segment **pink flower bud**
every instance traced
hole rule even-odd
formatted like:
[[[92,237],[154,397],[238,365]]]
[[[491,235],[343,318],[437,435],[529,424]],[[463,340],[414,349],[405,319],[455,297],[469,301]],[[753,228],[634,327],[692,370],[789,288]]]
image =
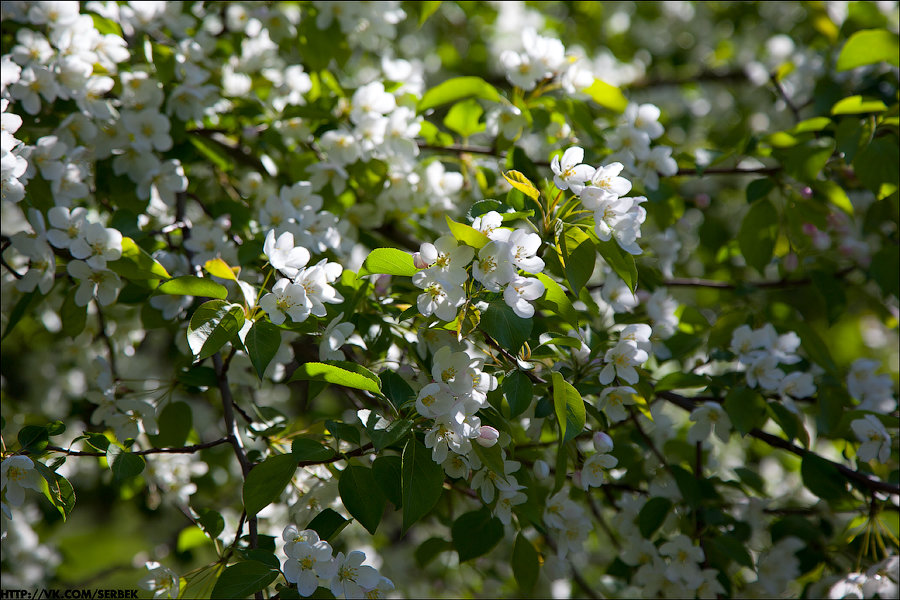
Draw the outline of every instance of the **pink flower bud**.
[[[413,255],[414,266],[419,269],[423,269],[429,266],[427,262],[423,259],[420,252],[415,252]]]
[[[548,478],[550,473],[549,466],[544,460],[539,459],[534,462],[533,468],[535,476],[541,480]]]
[[[813,197],[813,191],[811,187],[807,186],[803,187],[805,188],[802,188],[800,193],[803,198],[809,199]]]
[[[815,248],[819,250],[824,250],[828,249],[831,245],[831,241],[830,237],[827,233],[817,230],[815,234],[812,237],[812,241]]]
[[[818,228],[814,224],[810,223],[804,223],[802,227],[803,233],[808,236],[814,236],[818,232]]]
[[[792,252],[786,255],[783,259],[783,265],[785,270],[789,272],[796,270],[799,264],[799,260],[797,255]]]
[[[376,279],[374,288],[377,295],[385,295],[388,291],[391,281],[391,275],[381,275]]]
[[[491,447],[497,443],[499,436],[498,430],[489,426],[482,426],[479,431],[479,436],[475,441],[484,447]]]
[[[695,203],[696,207],[700,209],[704,209],[710,207],[711,199],[709,195],[704,193],[695,195]]]
[[[595,450],[600,453],[607,453],[613,450],[614,446],[612,438],[607,434],[603,432],[595,432],[592,439]]]

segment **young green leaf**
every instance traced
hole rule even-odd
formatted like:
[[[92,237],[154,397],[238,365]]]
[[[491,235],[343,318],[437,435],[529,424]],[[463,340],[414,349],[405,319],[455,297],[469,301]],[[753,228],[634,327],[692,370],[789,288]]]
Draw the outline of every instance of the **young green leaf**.
[[[430,451],[412,435],[402,452],[401,477],[403,513],[402,522],[402,528],[404,532],[414,523],[430,512],[438,501],[442,492],[444,476],[443,468],[432,460]]]
[[[560,373],[555,371],[551,374],[553,393],[553,403],[560,430],[560,438],[563,443],[572,439],[580,433],[585,426],[586,414],[583,399],[576,389],[564,379]]]
[[[242,495],[245,509],[248,515],[254,515],[271,503],[278,499],[283,491],[289,484],[297,468],[297,460],[290,454],[285,454],[270,457],[251,469],[244,482]]]

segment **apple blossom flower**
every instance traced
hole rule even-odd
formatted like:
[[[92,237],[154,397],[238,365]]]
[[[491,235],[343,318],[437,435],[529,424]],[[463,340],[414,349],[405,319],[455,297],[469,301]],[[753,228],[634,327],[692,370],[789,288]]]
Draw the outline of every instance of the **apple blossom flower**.
[[[561,190],[571,189],[574,194],[581,194],[585,182],[593,176],[595,169],[589,165],[582,163],[584,156],[584,150],[577,146],[572,146],[565,151],[562,158],[554,157],[551,163],[551,169],[554,174],[554,183]]]
[[[879,463],[886,463],[890,457],[891,447],[891,437],[882,422],[875,415],[867,414],[861,419],[857,419],[851,422],[851,428],[858,440],[862,442],[857,451],[857,458],[865,463],[875,458]]]

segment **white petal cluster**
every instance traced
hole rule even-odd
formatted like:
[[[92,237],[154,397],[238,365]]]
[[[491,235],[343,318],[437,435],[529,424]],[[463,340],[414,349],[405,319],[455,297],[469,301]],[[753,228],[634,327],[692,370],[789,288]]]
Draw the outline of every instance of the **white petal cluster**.
[[[652,331],[649,325],[641,324],[634,324],[626,327],[620,334],[619,342],[607,351],[604,357],[606,365],[599,374],[599,382],[605,385],[610,383],[617,377],[630,384],[638,383],[639,376],[635,368],[641,365],[649,359],[650,336]]]
[[[524,90],[531,90],[540,82],[547,80],[557,80],[570,93],[589,87],[594,82],[593,74],[573,57],[567,56],[565,46],[557,39],[540,35],[532,28],[525,28],[521,34],[521,43],[523,51],[504,50],[499,57],[500,64],[505,71],[508,82]]]
[[[715,402],[705,402],[691,412],[690,419],[694,423],[688,433],[687,440],[691,443],[701,442],[706,440],[714,429],[717,436],[722,442],[727,442],[730,435],[731,427],[730,419],[722,406]]]
[[[299,595],[305,597],[311,596],[318,587],[330,588],[331,593],[336,597],[354,598],[373,597],[383,597],[384,593],[393,589],[393,583],[388,579],[380,575],[375,568],[362,564],[366,558],[365,553],[358,551],[352,551],[347,554],[339,552],[333,557],[333,549],[327,541],[320,540],[317,531],[310,529],[300,530],[294,525],[289,525],[283,530],[284,552],[287,557],[282,565],[285,578],[289,583],[296,584]]]
[[[867,414],[864,418],[851,421],[851,429],[861,444],[857,451],[857,456],[859,460],[866,462],[874,459],[881,463],[886,463],[890,457],[891,447],[891,437],[884,425],[875,415]]]
[[[443,321],[451,321],[456,318],[457,310],[467,300],[464,285],[468,277],[466,268],[474,256],[474,251],[471,247],[459,244],[453,236],[447,235],[438,239],[434,244],[423,243],[413,261],[422,269],[413,275],[412,283],[425,291],[417,297],[417,305],[421,314],[428,316],[433,314]]]
[[[25,488],[40,492],[41,477],[35,468],[34,463],[28,456],[14,455],[3,460],[0,464],[0,492],[4,494],[5,500],[2,505],[2,509],[8,518],[12,518],[9,506],[16,507],[23,505],[25,495]]]
[[[676,174],[678,169],[676,161],[672,157],[672,148],[668,146],[651,144],[664,133],[664,127],[659,123],[660,109],[652,104],[642,104],[630,103],[619,122],[606,139],[607,146],[614,151],[612,158],[623,164],[625,170],[639,180],[649,189],[654,190],[659,187],[659,176],[671,176]]]
[[[609,435],[602,432],[597,432],[594,436],[594,445],[596,452],[587,457],[583,463],[580,475],[582,488],[587,491],[592,487],[600,487],[603,483],[605,479],[605,470],[613,468],[618,464],[618,460],[609,454],[614,448],[612,440]]]
[[[893,384],[889,375],[875,373],[881,366],[880,362],[871,359],[859,358],[852,363],[847,378],[847,384],[850,395],[860,401],[858,409],[871,411],[886,414],[893,412],[898,405],[893,390]]]
[[[767,392],[779,394],[785,407],[796,413],[798,410],[793,400],[812,396],[817,389],[810,373],[796,371],[786,374],[779,365],[792,365],[802,361],[797,352],[801,340],[794,331],[779,335],[773,326],[768,323],[757,329],[752,329],[747,325],[742,325],[734,330],[729,348],[737,357],[739,369],[744,370],[747,383],[750,387],[758,387]]]
[[[280,325],[288,318],[297,323],[305,321],[311,314],[317,317],[323,317],[327,314],[325,304],[343,302],[343,297],[331,284],[339,278],[343,270],[340,264],[325,259],[310,267],[305,266],[309,258],[309,252],[305,248],[294,246],[293,235],[288,231],[275,239],[274,230],[270,230],[267,235],[264,250],[271,265],[288,277],[279,279],[274,285],[271,292],[263,296],[258,304],[268,315],[273,324]]]
[[[614,239],[621,248],[630,254],[638,255],[643,252],[637,241],[641,236],[640,226],[646,219],[646,210],[640,205],[646,201],[646,197],[626,197],[632,187],[631,182],[620,175],[624,167],[621,163],[615,162],[596,168],[581,162],[584,157],[584,150],[577,146],[572,146],[565,151],[562,158],[554,157],[551,163],[551,168],[554,173],[554,183],[560,190],[570,190],[579,196],[584,207],[594,213],[595,233],[603,241]]]
[[[434,419],[435,423],[425,436],[425,446],[432,449],[432,459],[438,463],[445,463],[451,452],[464,458],[463,466],[472,466],[475,456],[471,454],[473,441],[481,438],[481,422],[476,412],[487,405],[487,393],[497,387],[497,378],[481,370],[484,360],[471,358],[466,351],[454,352],[449,346],[443,346],[434,354],[431,375],[433,380],[419,391],[416,402],[417,411],[424,417]],[[460,469],[462,464],[448,463],[449,469]]]

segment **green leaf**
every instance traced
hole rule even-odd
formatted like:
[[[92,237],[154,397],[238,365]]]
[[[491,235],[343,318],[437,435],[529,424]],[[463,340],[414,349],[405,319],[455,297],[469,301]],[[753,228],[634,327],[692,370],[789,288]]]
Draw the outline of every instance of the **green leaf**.
[[[809,437],[800,418],[777,401],[773,401],[767,404],[773,418],[785,434],[789,441],[798,438],[804,446],[808,447],[809,443]]]
[[[638,523],[641,534],[645,539],[651,539],[656,530],[661,526],[673,505],[669,499],[661,497],[654,497],[647,501],[640,511],[638,517]]]
[[[414,523],[430,512],[437,503],[442,493],[444,477],[443,468],[432,460],[430,451],[413,436],[409,439],[402,453],[401,476],[403,514],[402,521],[402,528],[404,532]]]
[[[540,564],[539,556],[537,551],[528,539],[520,532],[517,536],[514,544],[511,564],[514,576],[520,588],[527,593],[531,592],[535,585],[539,574]]]
[[[437,11],[441,4],[441,0],[425,0],[419,3],[420,9],[420,14],[418,24],[419,28]]]
[[[187,403],[180,401],[168,403],[160,413],[158,418],[159,434],[150,437],[155,447],[179,447],[184,445],[192,427],[192,412],[190,407]]]
[[[471,98],[455,103],[450,109],[443,122],[447,128],[465,138],[467,138],[485,129],[486,123],[478,121],[484,112],[477,100]]]
[[[500,446],[496,444],[488,448],[476,443],[472,445],[473,450],[485,467],[499,477],[502,481],[506,481],[505,468],[503,456]]]
[[[586,418],[584,402],[581,396],[575,388],[565,380],[559,372],[555,371],[551,373],[553,392],[553,402],[560,429],[560,437],[563,443],[572,439],[580,433],[584,427]]]
[[[834,182],[829,180],[829,181],[818,182],[812,186],[815,192],[825,197],[833,204],[845,212],[850,215],[854,215],[854,208],[845,190],[841,186]]]
[[[746,199],[748,204],[751,204],[757,200],[766,197],[776,186],[775,181],[770,178],[766,177],[752,181],[747,185],[746,192]]]
[[[219,512],[205,508],[196,509],[198,516],[198,522],[203,529],[210,538],[216,539],[223,530],[225,525],[223,517]]]
[[[491,514],[490,510],[486,507],[481,509],[463,514],[452,523],[451,530],[451,535],[454,547],[458,553],[460,563],[487,554],[503,538],[504,528],[502,522]]]
[[[677,485],[686,503],[693,508],[699,507],[702,502],[704,496],[701,490],[699,481],[689,472],[685,469],[673,464],[670,468]]]
[[[321,540],[329,541],[335,538],[350,522],[350,520],[345,519],[338,513],[332,509],[326,508],[308,523],[306,528],[311,529],[317,532]]]
[[[706,377],[699,375],[677,371],[666,375],[658,381],[654,387],[655,392],[694,388],[703,388],[708,386],[710,382]]]
[[[531,405],[533,398],[533,384],[526,374],[517,370],[506,375],[503,380],[502,386],[502,390],[510,409],[510,418],[514,418],[525,412]]]
[[[204,269],[212,275],[221,278],[237,282],[238,280],[236,273],[222,258],[215,258],[205,262]]]
[[[353,365],[354,371],[331,364],[316,362],[301,364],[291,377],[290,381],[308,380],[313,381],[319,381],[367,391],[377,394],[381,394],[380,381],[377,376],[359,365]]]
[[[586,284],[593,272],[596,259],[597,249],[590,237],[579,228],[570,226],[565,229],[565,235],[559,238],[560,245],[559,249],[565,275],[571,291],[577,296],[580,291]]]
[[[877,252],[872,258],[868,273],[869,277],[877,283],[885,296],[891,296],[900,297],[900,256],[896,250],[896,248],[886,247]]]
[[[297,463],[306,462],[321,462],[329,460],[337,455],[333,450],[312,439],[303,437],[296,437],[292,442],[291,449],[291,453]]]
[[[107,462],[113,473],[116,480],[120,481],[128,478],[137,476],[144,470],[145,462],[142,456],[129,452],[120,446],[115,444],[110,444],[106,453]]]
[[[582,91],[590,96],[599,105],[620,113],[624,111],[628,103],[627,99],[618,88],[607,83],[599,79],[595,79],[592,85]]]
[[[338,484],[339,493],[344,506],[353,517],[371,534],[375,533],[384,511],[386,500],[377,483],[372,469],[359,466],[349,466],[341,472]]]
[[[433,537],[428,539],[416,548],[414,555],[416,562],[420,569],[423,569],[441,553],[445,551],[453,550],[454,548],[451,542],[443,538],[437,537]]]
[[[5,331],[0,339],[5,339],[25,314],[30,312],[28,310],[33,308],[31,305],[37,300],[38,302],[45,297],[40,294],[38,289],[37,289],[20,297],[10,313],[7,325]]]
[[[808,323],[804,321],[796,321],[791,323],[791,327],[801,339],[801,344],[809,359],[825,369],[833,375],[837,374],[837,368],[824,341]]]
[[[847,303],[843,282],[839,281],[834,273],[830,273],[820,270],[816,270],[811,273],[810,277],[816,290],[819,292],[825,303],[827,316],[829,324],[833,324],[844,315]]]
[[[445,216],[446,221],[451,233],[457,241],[470,246],[476,249],[479,249],[486,245],[490,240],[487,235],[471,227],[471,226],[453,221],[449,216]]]
[[[512,170],[502,173],[502,175],[511,186],[536,201],[540,198],[540,193],[533,183],[524,175],[520,172],[516,170]]]
[[[732,535],[722,535],[706,539],[706,544],[708,544],[707,551],[710,556],[724,556],[736,562],[741,565],[751,569],[754,567],[752,558],[746,548],[746,544]]]
[[[24,427],[17,433],[17,439],[22,449],[33,453],[43,451],[49,444],[49,432],[45,426],[29,425]]]
[[[736,467],[734,470],[742,482],[756,491],[761,494],[765,494],[765,483],[761,476],[756,472],[744,467]]]
[[[78,306],[75,301],[75,295],[78,288],[72,288],[66,296],[60,310],[60,319],[62,323],[62,332],[67,335],[73,338],[79,335],[85,329],[87,314],[87,306]]]
[[[39,461],[34,461],[34,467],[40,473],[43,478],[41,485],[41,490],[49,501],[56,507],[65,522],[74,508],[76,501],[76,497],[73,487],[67,479]]]
[[[849,496],[846,486],[846,480],[834,464],[827,460],[813,453],[806,453],[801,460],[801,474],[804,484],[812,493],[821,498],[828,501],[840,500]]]
[[[402,462],[401,457],[393,455],[383,455],[375,459],[372,466],[373,474],[378,485],[385,497],[398,509],[402,506]]]
[[[190,348],[198,361],[213,355],[227,343],[234,339],[244,324],[244,309],[238,304],[229,304],[222,300],[210,300],[200,306],[191,317],[187,335]]]
[[[419,103],[417,108],[420,113],[435,107],[472,97],[481,98],[493,102],[500,102],[502,98],[496,88],[479,77],[470,76],[449,79],[426,91]]]
[[[169,279],[171,276],[162,265],[140,247],[129,237],[123,237],[122,244],[122,256],[118,259],[107,263],[108,268],[124,278],[134,280],[163,279]]]
[[[532,327],[532,320],[518,317],[504,301],[492,302],[482,316],[480,327],[504,348],[513,354],[518,354],[522,346],[530,338]]]
[[[757,391],[744,387],[734,387],[726,397],[723,406],[733,426],[743,435],[755,428],[761,427],[767,419],[767,406],[765,400]]]
[[[613,238],[607,241],[600,241],[596,244],[596,248],[600,255],[613,270],[624,282],[634,294],[638,280],[638,273],[634,258],[631,254],[624,251]]]
[[[244,341],[250,359],[259,378],[262,379],[267,367],[278,351],[281,343],[281,329],[265,319],[258,319],[249,330]]]
[[[571,301],[560,284],[545,274],[543,273],[535,275],[544,285],[546,294],[537,300],[538,304],[549,308],[575,328],[578,328],[579,324],[578,313],[574,308]]]
[[[739,246],[747,264],[762,272],[771,259],[773,253],[778,232],[778,215],[776,209],[768,199],[761,199],[754,203],[743,220],[738,236]]]
[[[799,181],[811,183],[816,181],[834,151],[835,145],[834,139],[828,138],[819,138],[785,149],[774,149],[772,154],[782,161],[785,171]]]
[[[876,138],[867,146],[859,152],[853,161],[854,170],[861,183],[876,194],[879,194],[882,184],[888,183],[896,186],[900,185],[900,170],[897,169],[897,165],[900,160],[900,148],[897,143],[896,137],[890,136]]]
[[[279,576],[279,570],[257,560],[247,560],[232,565],[226,568],[219,577],[209,598],[218,599],[231,599],[244,598],[263,590],[273,582]]]
[[[251,469],[244,482],[242,495],[245,509],[249,516],[255,515],[261,510],[279,498],[281,494],[290,483],[299,463],[292,454],[284,454],[270,457]]]
[[[865,98],[860,95],[855,95],[843,99],[834,104],[831,110],[832,115],[862,114],[865,113],[882,112],[887,110],[887,106],[880,100],[871,98]]]
[[[410,402],[414,402],[416,398],[416,394],[409,384],[399,375],[393,371],[384,371],[379,376],[381,382],[382,392],[398,410],[403,406]]]
[[[227,297],[227,289],[223,286],[215,282],[210,279],[187,275],[168,280],[160,284],[156,291],[163,294],[185,296],[190,296],[205,297],[223,300]]]
[[[394,248],[376,248],[370,252],[358,274],[358,277],[373,274],[384,274],[402,276],[411,276],[419,270],[414,265],[412,256],[410,253]]]
[[[837,71],[844,71],[858,67],[885,61],[895,66],[900,66],[900,39],[898,35],[885,29],[870,29],[856,32],[848,40],[840,52],[837,63]]]
[[[333,437],[347,441],[355,445],[360,445],[360,431],[354,426],[342,422],[338,422],[331,420],[325,420],[325,426],[327,430]]]

